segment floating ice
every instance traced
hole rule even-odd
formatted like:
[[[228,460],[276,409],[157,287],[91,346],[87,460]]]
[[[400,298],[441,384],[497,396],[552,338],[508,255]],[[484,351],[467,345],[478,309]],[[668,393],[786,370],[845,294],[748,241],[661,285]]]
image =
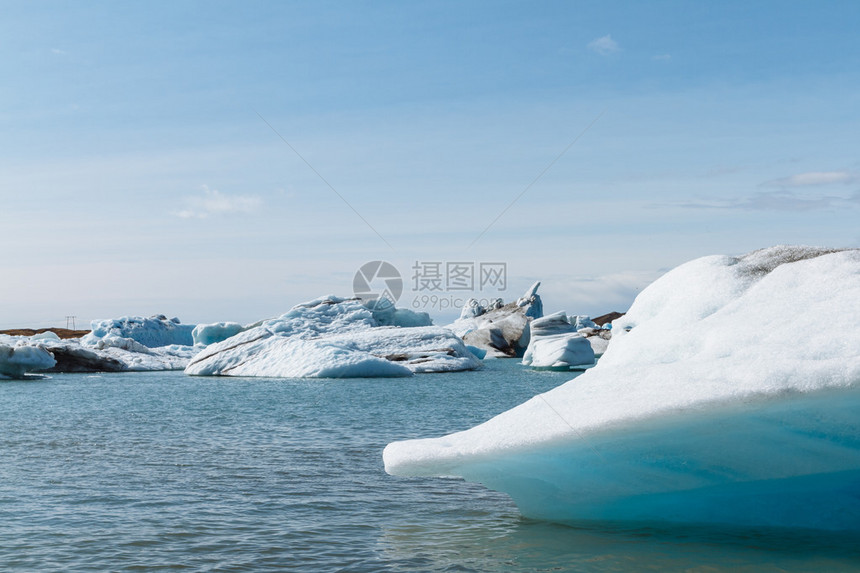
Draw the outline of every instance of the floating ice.
[[[569,369],[575,366],[591,366],[595,359],[595,353],[587,338],[576,332],[575,327],[569,322],[566,312],[562,311],[554,314],[533,320],[530,325],[530,340],[522,361],[524,365],[540,368]]]
[[[573,326],[576,331],[587,328],[598,328],[598,325],[592,321],[590,317],[586,315],[574,315],[569,317],[569,322]]]
[[[419,327],[379,326],[380,322],[407,324],[427,324],[430,318],[424,313],[386,309],[380,314],[372,312],[357,299],[345,299],[331,295],[298,305],[279,318],[266,321],[221,342],[209,346],[192,360],[185,372],[192,375],[256,376],[277,377],[380,377],[410,376],[414,373],[479,369],[480,362],[451,331],[439,327],[425,326]]]
[[[408,328],[430,326],[432,325],[432,321],[428,313],[424,312],[417,312],[407,309],[397,309],[393,305],[383,308],[375,308],[372,312],[373,317],[380,326],[389,326],[404,327]]]
[[[460,319],[467,319],[479,316],[485,312],[485,310],[478,300],[474,298],[469,298],[461,309]]]
[[[208,345],[225,340],[237,334],[245,329],[241,324],[233,322],[221,322],[212,324],[199,324],[195,326],[192,332],[192,337],[194,345]]]
[[[558,521],[639,520],[809,527],[860,530],[860,358],[860,250],[837,251],[802,247],[773,247],[739,257],[713,256],[694,260],[668,273],[639,294],[628,314],[613,323],[614,338],[597,366],[575,379],[471,429],[442,437],[391,443],[384,451],[385,470],[394,475],[459,476],[511,494],[525,516]]]
[[[531,318],[539,318],[543,316],[543,310],[542,301],[537,291],[541,283],[539,281],[534,283],[526,293],[518,300],[516,304],[523,309],[526,315]]]
[[[100,339],[110,335],[125,338],[130,338],[150,348],[174,345],[182,345],[189,346],[194,344],[192,333],[194,325],[181,325],[178,318],[167,319],[164,315],[156,315],[148,318],[138,317],[122,317],[117,319],[99,320],[91,322],[92,332],[83,337],[82,342],[86,344],[95,345]]]
[[[155,348],[149,348],[132,339],[109,335],[96,340],[93,344],[82,344],[80,339],[54,340],[35,340],[27,344],[49,351],[56,360],[56,364],[49,368],[48,372],[105,372],[182,370],[198,350],[190,346],[174,345]]]
[[[42,348],[31,346],[14,346],[0,345],[0,376],[15,378],[23,378],[27,373],[49,369],[54,366],[56,362],[51,354]]]
[[[60,340],[60,337],[54,332],[49,330],[44,332],[36,334],[30,337],[32,341],[33,340]]]
[[[464,340],[469,345],[483,350],[488,357],[506,357],[521,356],[529,344],[529,321],[542,316],[542,302],[536,291],[541,283],[537,282],[516,302],[505,305],[501,299],[491,300],[485,308],[475,299],[469,299],[462,308],[460,318],[448,327]]]

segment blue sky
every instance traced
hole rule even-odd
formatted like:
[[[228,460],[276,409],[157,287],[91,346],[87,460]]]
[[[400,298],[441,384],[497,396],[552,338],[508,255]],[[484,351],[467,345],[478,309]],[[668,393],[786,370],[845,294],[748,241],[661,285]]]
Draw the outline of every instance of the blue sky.
[[[0,229],[6,237],[0,286],[0,327],[65,325],[65,315],[76,314],[79,322],[120,315],[165,313],[187,322],[250,321],[282,313],[295,303],[327,293],[351,294],[353,273],[367,260],[390,260],[407,282],[401,305],[417,305],[409,274],[415,261],[506,262],[509,287],[498,295],[510,300],[538,279],[547,309],[594,315],[627,307],[638,291],[667,269],[699,255],[740,253],[779,243],[849,246],[860,245],[860,107],[860,3],[568,2],[294,2],[0,3]],[[338,193],[333,192],[277,134],[281,134]],[[522,193],[471,249],[469,245]],[[426,308],[443,322],[452,313]]]

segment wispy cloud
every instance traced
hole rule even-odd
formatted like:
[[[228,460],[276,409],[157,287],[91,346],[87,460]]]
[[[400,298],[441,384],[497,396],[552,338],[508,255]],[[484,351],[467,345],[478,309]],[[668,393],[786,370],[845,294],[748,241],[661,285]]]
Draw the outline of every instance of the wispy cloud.
[[[554,277],[555,280],[547,280],[542,284],[541,293],[545,301],[566,301],[564,305],[571,305],[566,308],[571,314],[592,313],[601,314],[612,311],[626,311],[638,293],[661,275],[664,271],[625,271],[616,273],[592,276],[566,277]]]
[[[244,195],[229,195],[203,185],[200,195],[184,198],[185,208],[181,210],[172,212],[173,215],[182,218],[196,218],[203,219],[212,216],[238,214],[248,214],[256,212],[262,204],[262,200],[258,196]]]
[[[669,54],[659,54],[657,55],[652,56],[653,61],[654,60],[661,61],[667,61],[672,59],[672,56]]]
[[[607,34],[607,35],[596,39],[590,42],[587,46],[588,50],[596,53],[602,56],[608,56],[620,52],[621,48],[617,42],[611,38],[611,35]]]
[[[56,55],[66,55],[67,53],[66,51],[56,48],[52,48],[50,52]]]
[[[757,193],[748,197],[743,197],[724,200],[705,200],[693,201],[677,204],[677,206],[694,209],[713,209],[771,211],[806,211],[836,208],[855,208],[860,207],[860,191],[848,197],[836,196],[806,196],[787,191],[774,191]]]
[[[799,187],[816,186],[834,184],[848,184],[856,182],[860,180],[860,175],[854,172],[846,171],[830,171],[828,172],[808,172],[768,181],[761,184],[764,187],[794,188]]]

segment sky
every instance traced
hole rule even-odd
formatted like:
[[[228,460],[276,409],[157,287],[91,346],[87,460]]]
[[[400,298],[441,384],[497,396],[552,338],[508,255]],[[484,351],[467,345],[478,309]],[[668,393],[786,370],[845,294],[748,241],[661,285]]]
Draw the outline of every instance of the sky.
[[[5,238],[0,265],[0,328],[63,326],[72,314],[79,328],[98,318],[163,314],[188,322],[251,321],[279,315],[295,304],[329,293],[351,297],[356,271],[369,261],[389,261],[403,277],[399,306],[428,312],[443,325],[459,313],[451,308],[469,297],[512,300],[539,279],[545,310],[594,315],[628,308],[638,292],[667,270],[699,256],[742,253],[777,244],[860,247],[860,2],[446,2],[6,2],[0,1],[0,230]],[[479,268],[496,264],[505,269],[505,281],[481,284]],[[472,270],[472,291],[462,281],[464,268]]]

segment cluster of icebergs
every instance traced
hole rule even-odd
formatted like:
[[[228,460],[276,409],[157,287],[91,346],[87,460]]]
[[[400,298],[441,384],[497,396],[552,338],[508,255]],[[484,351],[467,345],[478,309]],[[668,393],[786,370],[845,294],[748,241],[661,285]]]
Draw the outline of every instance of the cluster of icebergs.
[[[575,379],[471,429],[441,437],[390,443],[383,453],[385,468],[390,474],[408,476],[458,476],[510,494],[526,517],[568,522],[619,520],[808,527],[860,531],[860,308],[860,249],[837,250],[802,247],[772,247],[737,257],[714,256],[697,259],[672,270],[641,292],[628,312],[603,329],[585,316],[544,315],[537,282],[516,303],[467,301],[458,320],[446,327],[434,327],[426,314],[397,309],[373,310],[357,299],[326,296],[296,306],[282,316],[248,325],[229,323],[189,326],[163,316],[96,321],[90,334],[78,340],[61,340],[51,332],[31,337],[0,336],[0,376],[21,377],[32,371],[107,371],[183,369],[190,375],[293,377],[387,377],[480,368],[484,358],[519,357],[529,367],[587,370]]]
[[[188,375],[286,377],[401,377],[421,373],[460,371],[480,368],[484,358],[523,357],[526,365],[557,368],[590,366],[602,352],[600,336],[587,338],[583,333],[600,331],[584,317],[571,317],[571,323],[563,313],[542,319],[543,307],[536,282],[520,299],[506,305],[500,298],[485,308],[472,298],[463,308],[461,318],[446,327],[433,326],[428,314],[392,307],[370,308],[357,299],[330,295],[297,305],[280,317],[245,325],[233,322],[187,325],[162,315],[147,318],[133,317],[94,321],[90,333],[79,339],[62,340],[52,332],[30,337],[0,337],[0,376],[22,377],[28,372],[63,372],[184,370]],[[566,325],[560,331],[559,318]]]
[[[6,353],[7,358],[0,356],[0,375],[19,378],[30,372],[99,372],[181,370],[200,349],[192,346],[191,333],[194,326],[182,325],[177,318],[169,319],[159,315],[148,318],[128,317],[92,322],[92,332],[81,338],[63,340],[51,331],[29,337],[0,335],[0,354]]]

